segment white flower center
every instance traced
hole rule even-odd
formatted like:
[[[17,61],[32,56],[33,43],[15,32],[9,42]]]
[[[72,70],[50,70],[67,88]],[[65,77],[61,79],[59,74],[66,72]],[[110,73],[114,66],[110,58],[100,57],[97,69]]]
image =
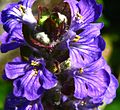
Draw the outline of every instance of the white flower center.
[[[49,44],[50,43],[50,39],[49,39],[48,35],[43,32],[38,33],[36,35],[36,39],[44,44]]]

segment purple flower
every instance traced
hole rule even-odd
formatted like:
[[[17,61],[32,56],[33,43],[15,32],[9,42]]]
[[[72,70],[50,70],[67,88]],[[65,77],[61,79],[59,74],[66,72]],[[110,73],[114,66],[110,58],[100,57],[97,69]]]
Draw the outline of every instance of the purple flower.
[[[32,5],[34,2],[34,0],[21,0],[21,1],[17,3],[13,3],[8,5],[7,6],[0,14],[1,23],[3,24],[3,27],[6,32],[4,33],[6,34],[1,35],[1,36],[3,40],[0,40],[0,41],[2,44],[0,48],[1,48],[1,52],[6,52],[10,50],[12,50],[20,46],[21,45],[25,44],[25,41],[23,37],[22,30],[22,23],[29,25],[31,28],[35,28],[34,27],[36,23],[37,22],[32,13],[32,8],[31,10]],[[6,42],[1,42],[4,40]]]
[[[41,103],[41,98],[40,98],[37,100],[33,101],[29,101],[24,98],[19,97],[15,97],[13,94],[9,94],[6,99],[5,103],[4,110],[43,110],[43,107]]]
[[[7,78],[11,79],[15,79],[13,83],[14,87],[14,95],[17,96],[21,96],[27,98],[29,100],[34,100],[38,98],[39,98],[42,93],[44,89],[50,89],[56,86],[57,82],[56,78],[50,71],[45,68],[45,61],[41,58],[42,59],[37,59],[29,58],[31,59],[27,62],[22,61],[19,57],[15,58],[12,62],[7,63],[5,67],[5,73],[7,77]]]
[[[89,97],[82,99],[73,99],[69,97],[63,96],[67,98],[66,99],[63,103],[63,108],[67,108],[67,110],[71,110],[69,109],[74,110],[95,110],[93,109],[98,110],[97,108],[99,108],[97,107],[103,104],[102,102],[100,103],[93,103],[90,99],[90,97]],[[66,103],[66,104],[65,105],[65,103]],[[66,105],[67,105],[67,106],[66,107]]]
[[[91,102],[89,97],[86,98],[82,100],[78,100],[74,101],[74,105],[76,109],[77,110],[98,110],[98,106],[102,105],[104,103],[100,102],[102,103],[95,103]]]
[[[101,54],[105,47],[105,43],[101,36],[99,36],[100,34],[100,30],[103,26],[103,24],[101,23],[93,23],[95,24],[91,24],[86,27],[84,31],[77,35],[76,33],[70,30],[65,34],[65,36],[67,40],[67,45],[69,50],[69,54],[71,62],[71,63],[73,66],[82,65],[82,66],[89,63],[93,62],[97,60],[101,57],[102,54]]]
[[[25,23],[31,26],[31,25],[36,23],[36,19],[34,17],[32,13],[32,8],[31,10],[32,4],[33,4],[35,0],[22,0],[17,3],[13,3],[8,5],[7,6],[4,10],[1,11],[1,20],[3,24],[3,26],[6,32],[10,33],[18,26],[22,24],[20,23]],[[22,26],[21,29],[22,31]]]
[[[71,68],[67,73],[68,75],[72,75],[72,77],[74,80],[74,97],[81,100],[88,98],[89,98],[89,101],[94,104],[100,104],[104,102],[108,104],[111,103],[116,96],[116,89],[117,89],[119,84],[118,83],[117,79],[115,78],[113,74],[111,74],[111,70],[109,66],[107,64],[103,57],[100,58],[100,59],[95,62],[86,64],[82,66],[78,64],[76,66],[72,65],[71,64]],[[69,77],[70,79],[70,76]]]
[[[93,63],[87,64],[86,65],[81,67],[82,66],[77,65],[76,69],[75,67],[71,68],[72,77],[74,78],[74,84],[75,88],[74,93],[74,97],[79,98],[77,99],[82,99],[87,97],[94,98],[92,99],[97,98],[98,98],[102,96],[106,91],[110,83],[110,78],[109,73],[102,67],[104,67],[103,65],[105,64],[105,60],[103,60],[102,58]]]
[[[78,30],[78,26],[80,28],[86,27],[85,26],[92,22],[95,22],[100,16],[102,12],[102,5],[98,5],[95,0],[81,0],[78,2],[75,0],[63,0],[68,3],[69,3],[71,10],[71,21],[72,19],[71,24],[71,26],[70,26],[72,30]]]

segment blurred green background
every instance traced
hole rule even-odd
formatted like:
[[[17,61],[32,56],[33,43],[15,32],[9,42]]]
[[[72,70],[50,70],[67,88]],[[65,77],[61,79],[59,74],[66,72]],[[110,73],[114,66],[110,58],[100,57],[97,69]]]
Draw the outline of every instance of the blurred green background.
[[[107,61],[110,66],[111,66],[113,74],[114,74],[119,81],[120,83],[120,1],[118,0],[98,0],[96,1],[103,4],[103,13],[102,17],[97,21],[100,22],[104,22],[104,26],[105,25],[101,32],[102,35],[106,42],[106,48],[104,52],[103,51],[103,55]],[[6,95],[11,92],[12,84],[11,82],[5,81],[2,79],[2,75],[4,71],[3,71],[5,63],[12,60],[15,57],[19,55],[19,49],[15,49],[17,50],[11,51],[10,52],[3,54],[4,53],[0,53],[0,110],[3,110],[4,102]],[[104,110],[120,110],[120,86],[117,91],[117,95],[114,101],[110,104],[101,108]],[[8,3],[13,2],[18,0],[0,0],[0,10],[2,10],[5,6]],[[0,35],[3,31],[2,27],[0,24]],[[42,1],[46,1],[46,4],[52,0],[40,0]],[[58,0],[54,0],[56,1]]]

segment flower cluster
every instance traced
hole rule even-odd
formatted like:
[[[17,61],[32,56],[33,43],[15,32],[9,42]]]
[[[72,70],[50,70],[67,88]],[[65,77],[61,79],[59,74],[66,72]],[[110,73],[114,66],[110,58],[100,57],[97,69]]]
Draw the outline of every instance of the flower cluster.
[[[116,90],[118,87],[118,81],[113,75],[109,66],[103,57],[102,53],[105,48],[105,42],[101,36],[99,31],[103,28],[103,23],[96,23],[96,20],[101,16],[102,10],[102,5],[97,4],[95,0],[64,0],[54,6],[50,9],[46,5],[46,7],[39,3],[38,8],[38,16],[33,16],[32,10],[33,4],[37,1],[33,0],[21,0],[17,3],[12,3],[7,5],[0,13],[0,23],[2,24],[5,31],[0,37],[0,43],[1,41],[0,49],[2,53],[4,53],[17,48],[20,48],[20,57],[14,58],[13,61],[9,62],[5,65],[5,69],[4,78],[13,81],[13,93],[8,95],[6,99],[5,106],[5,110],[67,110],[91,110],[96,109],[105,102],[107,104],[112,102],[116,95]]]

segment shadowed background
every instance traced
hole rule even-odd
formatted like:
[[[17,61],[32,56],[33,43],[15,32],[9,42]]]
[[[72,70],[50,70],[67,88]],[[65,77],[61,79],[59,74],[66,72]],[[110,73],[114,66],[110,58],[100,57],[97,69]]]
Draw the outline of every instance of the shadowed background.
[[[105,25],[101,32],[106,42],[106,48],[103,54],[109,65],[111,66],[113,74],[114,74],[119,81],[120,83],[120,15],[119,17],[120,11],[120,1],[118,0],[97,0],[98,2],[103,4],[103,16],[97,21],[100,22],[104,22],[104,26]],[[19,49],[15,49],[17,50],[11,51],[10,52],[3,54],[4,53],[0,53],[0,110],[3,110],[4,102],[6,95],[11,92],[12,88],[12,83],[9,81],[5,81],[2,79],[2,75],[4,72],[4,66],[6,62],[10,61],[14,58],[19,55]],[[115,100],[110,104],[101,108],[104,110],[119,110],[120,104],[120,87],[117,91],[117,96]],[[42,4],[47,5],[51,7],[54,4],[58,2],[58,0],[39,0]],[[4,8],[7,3],[14,2],[18,0],[0,0],[0,11]],[[0,35],[3,31],[2,27],[0,24]],[[52,1],[52,3],[50,2]]]

